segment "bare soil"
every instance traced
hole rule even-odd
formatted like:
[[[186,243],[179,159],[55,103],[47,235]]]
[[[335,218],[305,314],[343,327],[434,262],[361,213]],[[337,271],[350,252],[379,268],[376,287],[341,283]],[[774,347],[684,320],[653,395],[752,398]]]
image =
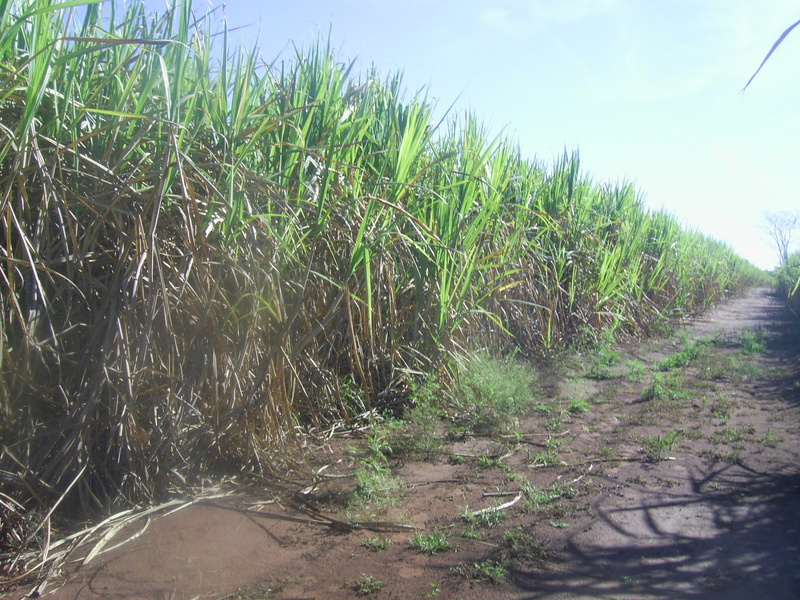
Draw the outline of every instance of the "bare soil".
[[[455,437],[424,460],[391,461],[392,474],[403,484],[383,505],[354,504],[354,469],[366,455],[364,433],[339,434],[322,444],[314,459],[321,474],[317,483],[276,482],[274,488],[227,494],[223,486],[159,510],[109,534],[106,549],[84,565],[74,560],[52,576],[44,594],[53,600],[135,599],[316,599],[366,597],[397,599],[434,597],[460,599],[527,598],[709,599],[800,598],[800,378],[796,338],[778,302],[759,288],[691,323],[688,338],[706,340],[705,351],[686,366],[660,374],[657,364],[685,346],[672,337],[617,348],[622,360],[601,378],[584,377],[592,355],[568,357],[541,367],[542,397],[552,410],[534,412],[513,426],[514,434]],[[409,543],[415,531],[443,533],[450,548],[430,555]],[[765,351],[744,355],[739,334],[755,327],[769,332]],[[512,505],[469,518],[464,515],[508,504]],[[93,546],[87,543],[75,556],[85,558]],[[6,596],[20,598],[31,591],[19,589]],[[656,375],[663,393],[652,395]],[[107,548],[133,537],[115,549]]]

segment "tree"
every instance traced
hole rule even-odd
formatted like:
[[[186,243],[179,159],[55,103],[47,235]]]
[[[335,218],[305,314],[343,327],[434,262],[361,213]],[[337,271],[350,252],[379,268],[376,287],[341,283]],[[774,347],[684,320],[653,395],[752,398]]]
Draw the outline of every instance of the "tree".
[[[800,213],[792,213],[788,211],[781,211],[779,212],[765,212],[764,217],[765,223],[764,228],[771,238],[779,256],[780,266],[783,267],[787,265],[789,257],[789,252],[792,241],[800,228]]]

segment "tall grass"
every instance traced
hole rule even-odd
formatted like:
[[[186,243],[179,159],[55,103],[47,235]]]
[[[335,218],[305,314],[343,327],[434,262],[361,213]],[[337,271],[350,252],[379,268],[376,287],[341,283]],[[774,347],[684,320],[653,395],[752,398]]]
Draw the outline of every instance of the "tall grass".
[[[355,416],[390,394],[406,394],[411,375],[433,369],[453,351],[480,346],[534,356],[568,343],[582,332],[621,328],[635,334],[662,317],[698,311],[752,282],[759,274],[726,246],[680,227],[668,213],[646,211],[631,184],[596,184],[583,175],[577,154],[566,154],[549,167],[523,157],[511,141],[491,136],[473,115],[453,115],[437,128],[426,96],[405,94],[401,76],[358,71],[323,41],[279,64],[263,64],[256,49],[234,48],[211,14],[196,14],[190,1],[158,14],[147,14],[142,4],[0,0],[0,429],[1,509],[83,514],[156,498],[167,489],[233,470],[262,477],[303,467],[297,432]]]
[[[800,251],[789,255],[785,264],[775,271],[775,285],[778,295],[784,299],[795,314],[800,314]]]

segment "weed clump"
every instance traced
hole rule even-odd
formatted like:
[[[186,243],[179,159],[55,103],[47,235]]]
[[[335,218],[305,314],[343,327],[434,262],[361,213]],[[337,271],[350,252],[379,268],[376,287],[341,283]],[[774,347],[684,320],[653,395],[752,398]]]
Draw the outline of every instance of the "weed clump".
[[[635,359],[626,361],[625,365],[627,369],[627,373],[625,377],[628,381],[635,382],[642,381],[646,373],[646,366],[640,361]]]
[[[567,410],[570,414],[577,415],[589,412],[590,409],[588,401],[581,399],[572,399],[569,403]]]
[[[527,481],[520,484],[524,495],[524,510],[530,513],[544,510],[555,502],[563,498],[567,499],[572,498],[578,494],[578,490],[570,486],[554,484],[548,488],[538,489]]]
[[[392,475],[390,468],[379,460],[372,457],[362,461],[359,467],[355,469],[356,487],[355,492],[358,499],[365,503],[370,503],[379,505],[391,503],[395,498],[396,494],[402,487],[401,479]]]
[[[738,342],[741,348],[743,354],[751,355],[763,353],[766,348],[766,344],[768,337],[767,332],[760,328],[755,330],[745,330],[739,335]]]
[[[649,436],[644,440],[643,448],[647,462],[658,462],[664,459],[664,453],[675,449],[683,435],[683,431],[677,430],[672,430],[663,435],[653,436]]]
[[[391,538],[385,537],[375,536],[359,542],[359,545],[373,552],[377,552],[385,549],[392,544]]]
[[[683,367],[701,356],[704,352],[707,346],[711,344],[711,340],[702,339],[692,342],[685,342],[685,348],[658,363],[659,370],[663,371],[667,371]]]
[[[362,574],[360,578],[355,582],[351,586],[357,596],[368,596],[376,594],[382,590],[384,585],[382,581],[373,576],[365,574]]]
[[[381,419],[376,419],[367,438],[367,445],[373,455],[385,460],[389,457],[400,457],[418,460],[429,460],[440,450],[444,442],[443,437],[438,431],[447,414],[443,407],[440,386],[436,377],[430,376],[421,383],[412,385],[411,405],[400,419],[388,413]]]
[[[532,410],[537,378],[532,368],[516,361],[494,359],[482,353],[458,360],[458,378],[454,393],[454,404],[458,412],[457,421],[463,428],[477,433],[498,432],[507,432],[513,429],[515,417]]]
[[[410,540],[411,546],[424,554],[431,555],[448,550],[451,548],[447,535],[440,531],[426,532],[420,532],[413,534]]]
[[[604,330],[599,335],[587,328],[582,331],[583,339],[576,347],[589,357],[588,370],[585,376],[590,379],[605,380],[614,378],[613,368],[620,363],[620,354],[613,348],[616,341],[612,330]]]
[[[482,512],[472,513],[468,508],[464,510],[463,518],[467,525],[466,530],[479,528],[484,529],[494,528],[506,519],[507,515],[503,511],[497,510],[490,510]]]
[[[521,527],[517,527],[506,531],[503,537],[502,544],[502,552],[504,560],[509,561],[511,560],[542,561],[546,559],[550,556],[551,552],[548,548],[547,542],[540,539],[531,532],[527,532]]]
[[[665,376],[656,373],[651,383],[642,393],[642,400],[649,401],[655,403],[685,399],[688,393],[683,388],[681,377]]]
[[[453,569],[456,573],[470,580],[494,584],[506,579],[508,575],[506,568],[500,563],[488,560],[486,561],[480,561],[469,564],[463,564]]]

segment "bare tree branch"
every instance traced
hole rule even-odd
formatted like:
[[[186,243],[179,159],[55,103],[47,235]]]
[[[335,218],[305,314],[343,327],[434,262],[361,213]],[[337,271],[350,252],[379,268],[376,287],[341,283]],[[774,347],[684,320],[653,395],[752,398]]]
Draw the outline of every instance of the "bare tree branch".
[[[790,247],[794,237],[800,228],[800,213],[792,213],[788,211],[774,212],[764,212],[764,219],[765,221],[764,228],[771,238],[779,256],[780,266],[785,266],[788,262]]]

